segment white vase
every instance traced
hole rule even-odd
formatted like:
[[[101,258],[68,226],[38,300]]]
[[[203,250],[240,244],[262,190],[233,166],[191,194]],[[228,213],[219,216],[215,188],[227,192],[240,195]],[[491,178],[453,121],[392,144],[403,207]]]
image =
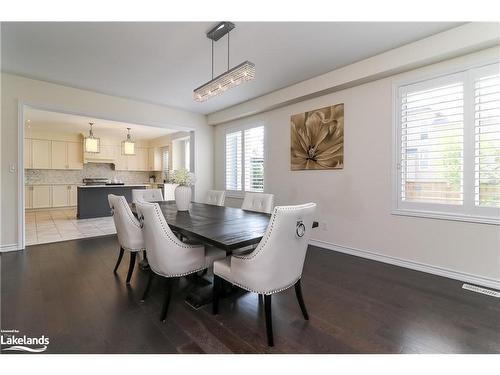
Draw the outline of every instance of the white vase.
[[[188,211],[190,206],[192,192],[191,187],[185,186],[178,186],[175,190],[175,199],[178,212],[179,211]]]

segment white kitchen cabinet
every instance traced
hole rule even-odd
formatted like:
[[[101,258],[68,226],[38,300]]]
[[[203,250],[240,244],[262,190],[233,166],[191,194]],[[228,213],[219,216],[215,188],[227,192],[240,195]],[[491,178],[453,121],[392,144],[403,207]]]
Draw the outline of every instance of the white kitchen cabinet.
[[[51,190],[52,190],[50,185],[37,185],[32,187],[32,208],[47,208],[51,207]]]
[[[137,171],[139,168],[138,158],[137,155],[126,155],[128,156],[124,156],[126,160],[127,170],[133,171]]]
[[[33,187],[31,186],[25,186],[25,209],[31,209],[33,206],[32,200],[33,196],[32,191],[33,193]]]
[[[51,207],[64,207],[69,206],[69,191],[70,185],[52,185],[52,203]]]
[[[46,140],[32,139],[32,145],[31,149],[32,155],[32,169],[51,169],[51,140]]]
[[[148,150],[149,149],[145,148],[136,147],[136,153],[135,157],[137,158],[137,170],[142,171],[147,171],[148,169]]]
[[[69,188],[69,206],[77,206],[77,185],[70,185]]]
[[[66,153],[67,157],[67,168],[75,170],[83,169],[83,146],[81,142],[66,142],[67,149]]]
[[[51,169],[68,169],[67,158],[67,142],[63,141],[56,141],[52,140],[51,143]]]
[[[26,138],[24,140],[24,168],[27,169],[31,169],[32,167],[32,139]]]
[[[148,149],[148,170],[151,171],[162,171],[162,159],[161,150],[156,147],[152,147]]]

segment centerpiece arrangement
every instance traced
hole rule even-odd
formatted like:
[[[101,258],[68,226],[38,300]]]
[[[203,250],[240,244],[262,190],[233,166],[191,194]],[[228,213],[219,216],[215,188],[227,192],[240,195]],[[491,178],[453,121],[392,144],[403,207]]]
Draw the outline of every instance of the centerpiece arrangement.
[[[195,175],[187,170],[185,169],[180,169],[172,172],[170,178],[172,183],[180,185],[175,189],[175,199],[178,212],[179,211],[188,211],[191,202],[192,190],[191,186],[193,186],[196,180]]]

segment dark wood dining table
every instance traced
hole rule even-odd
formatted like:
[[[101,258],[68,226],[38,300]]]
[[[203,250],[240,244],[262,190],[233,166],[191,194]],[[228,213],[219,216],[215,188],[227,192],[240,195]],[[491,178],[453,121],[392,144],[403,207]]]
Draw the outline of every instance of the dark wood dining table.
[[[178,211],[174,201],[160,201],[152,203],[158,203],[169,226],[174,232],[190,239],[225,250],[228,255],[234,250],[242,248],[259,243],[266,231],[271,214],[244,210],[237,208],[205,204],[192,202],[189,211]],[[186,302],[192,306],[197,308],[211,301],[211,290],[195,290],[187,297]],[[133,213],[137,214],[135,204],[131,202],[130,206]],[[318,223],[314,221],[312,228],[318,227]]]

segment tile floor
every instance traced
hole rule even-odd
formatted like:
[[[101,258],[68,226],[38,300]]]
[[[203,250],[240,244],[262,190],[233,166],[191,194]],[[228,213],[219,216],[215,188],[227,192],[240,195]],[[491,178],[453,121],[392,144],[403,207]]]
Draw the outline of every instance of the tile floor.
[[[30,245],[55,242],[80,238],[102,236],[116,233],[116,231],[112,217],[85,219],[80,220],[76,218],[76,208],[63,208],[65,209],[26,212],[26,244]]]

